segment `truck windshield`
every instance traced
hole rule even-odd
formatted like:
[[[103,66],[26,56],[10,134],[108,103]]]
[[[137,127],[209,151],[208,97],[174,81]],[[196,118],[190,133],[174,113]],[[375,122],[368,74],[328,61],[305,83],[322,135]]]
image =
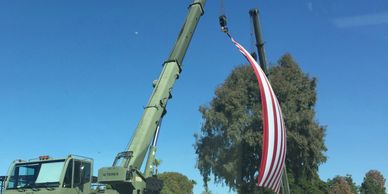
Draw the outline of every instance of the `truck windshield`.
[[[26,163],[20,164],[16,164],[11,174],[7,187],[7,189],[32,188],[47,187],[55,187],[59,186],[60,177],[62,170],[64,166],[64,160],[55,160],[57,161],[37,162]]]

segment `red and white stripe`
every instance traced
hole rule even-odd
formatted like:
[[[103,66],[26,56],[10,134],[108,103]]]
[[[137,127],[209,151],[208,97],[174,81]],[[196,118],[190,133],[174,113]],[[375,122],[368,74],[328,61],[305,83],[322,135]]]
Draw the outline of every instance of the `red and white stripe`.
[[[254,70],[256,77],[257,77],[260,90],[262,108],[262,112],[264,124],[263,129],[263,139],[264,137],[263,145],[261,162],[258,180],[258,185],[272,190],[279,194],[281,181],[286,154],[286,131],[281,108],[274,92],[265,74],[254,58],[250,54],[250,53],[229,35],[232,41],[249,62]]]

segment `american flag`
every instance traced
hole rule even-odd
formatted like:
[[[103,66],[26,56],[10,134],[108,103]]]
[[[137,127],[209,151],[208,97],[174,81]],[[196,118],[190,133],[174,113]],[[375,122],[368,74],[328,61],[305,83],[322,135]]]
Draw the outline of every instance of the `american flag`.
[[[286,130],[282,114],[282,111],[276,96],[265,74],[258,64],[247,50],[237,42],[228,34],[232,41],[249,62],[253,69],[257,78],[260,91],[262,108],[263,124],[263,145],[261,161],[258,180],[258,186],[265,187],[279,194],[286,153]]]

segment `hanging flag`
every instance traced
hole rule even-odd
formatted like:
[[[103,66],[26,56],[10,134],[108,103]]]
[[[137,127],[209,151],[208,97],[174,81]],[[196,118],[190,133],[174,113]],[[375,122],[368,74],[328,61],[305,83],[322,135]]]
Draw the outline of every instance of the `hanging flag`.
[[[260,91],[262,108],[263,124],[263,141],[261,162],[260,167],[258,181],[258,186],[265,187],[279,194],[281,181],[286,154],[286,131],[281,109],[278,100],[265,74],[258,64],[246,49],[237,42],[228,34],[232,41],[249,62],[253,69],[257,78]]]

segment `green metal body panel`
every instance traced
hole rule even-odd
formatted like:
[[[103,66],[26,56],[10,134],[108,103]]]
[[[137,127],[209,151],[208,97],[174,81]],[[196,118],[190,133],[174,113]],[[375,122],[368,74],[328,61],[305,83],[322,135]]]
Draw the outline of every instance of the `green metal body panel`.
[[[27,189],[23,191],[13,190],[6,190],[5,189],[4,194],[23,194],[21,193],[28,194],[79,194],[80,192],[75,189],[64,188],[60,188],[60,189],[49,190],[45,189],[40,189],[38,192],[37,190]],[[83,193],[82,191],[81,193]]]
[[[101,183],[109,183],[126,181],[127,179],[127,169],[123,167],[105,167],[107,168],[103,168],[99,169],[98,174],[98,181]]]
[[[86,158],[71,155],[66,158],[60,159],[34,160],[28,162],[19,160],[13,162],[10,168],[7,179],[5,184],[6,186],[2,194],[88,194],[92,193],[91,186],[92,176],[93,170],[93,160]],[[21,188],[17,188],[13,189],[9,188],[9,182],[11,179],[14,168],[18,165],[25,165],[38,163],[59,162],[64,160],[64,164],[60,172],[59,185],[51,187]],[[74,183],[74,178],[75,174],[74,171],[74,167],[73,162],[78,161],[84,164],[86,163],[90,164],[90,168],[89,181],[82,184],[76,186]],[[70,164],[72,167],[71,184],[67,189],[64,185],[66,171]]]
[[[115,190],[111,189],[101,190],[97,191],[97,190],[82,191],[78,189],[64,188],[60,188],[52,190],[42,189],[38,191],[30,189],[26,189],[25,191],[11,190],[4,191],[4,194],[6,193],[7,194],[117,194],[119,193]]]

